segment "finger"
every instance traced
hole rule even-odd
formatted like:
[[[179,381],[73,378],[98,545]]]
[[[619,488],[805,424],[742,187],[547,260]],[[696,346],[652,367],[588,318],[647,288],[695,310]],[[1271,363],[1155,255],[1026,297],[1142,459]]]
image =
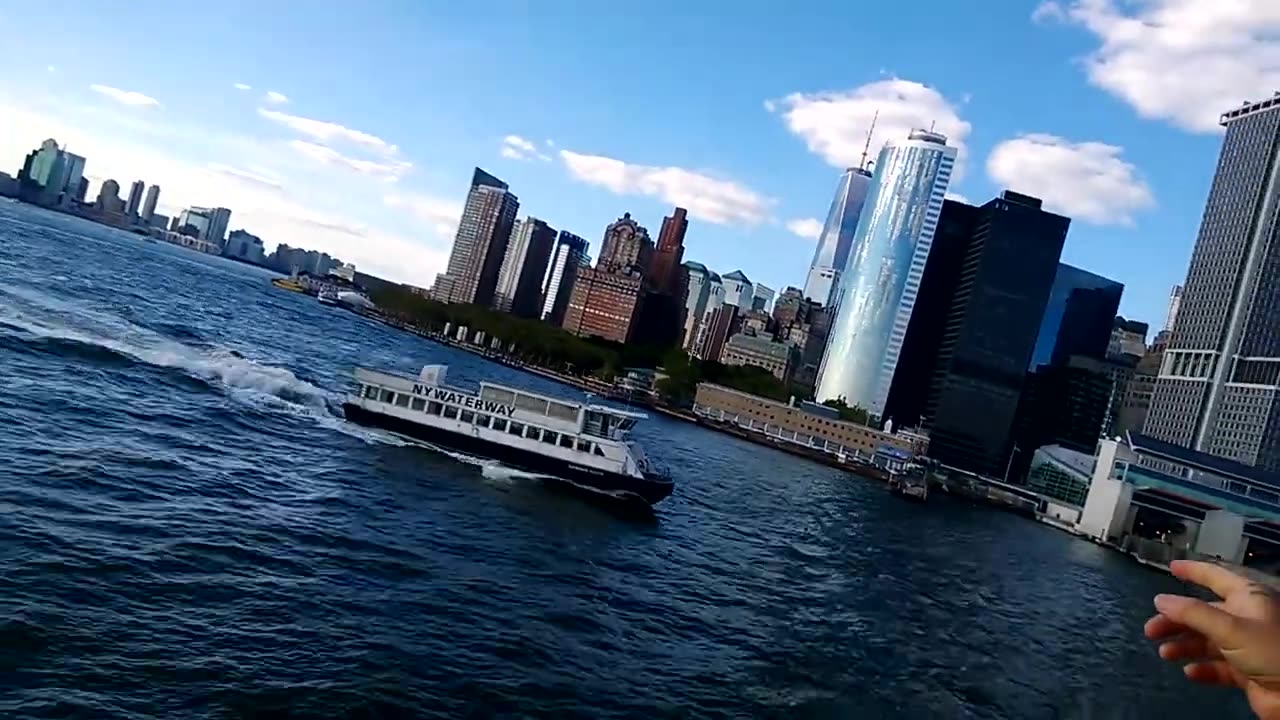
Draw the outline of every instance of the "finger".
[[[1222,660],[1222,655],[1203,636],[1191,635],[1181,638],[1165,642],[1159,646],[1158,653],[1161,658],[1167,661],[1193,661]]]
[[[1184,673],[1187,678],[1199,683],[1234,687],[1238,686],[1235,675],[1228,664],[1223,660],[1193,663],[1184,667]]]
[[[1249,588],[1250,581],[1220,565],[1205,562],[1184,560],[1176,560],[1171,563],[1170,568],[1173,575],[1183,580],[1197,584],[1210,589],[1219,596],[1225,598],[1231,593]]]
[[[1144,625],[1144,635],[1151,640],[1164,640],[1194,632],[1185,626],[1170,619],[1163,615],[1157,614],[1148,620]]]
[[[1220,648],[1240,648],[1249,641],[1250,630],[1248,624],[1219,608],[1197,599],[1174,595],[1157,595],[1154,602],[1158,611],[1167,618],[1205,636]]]

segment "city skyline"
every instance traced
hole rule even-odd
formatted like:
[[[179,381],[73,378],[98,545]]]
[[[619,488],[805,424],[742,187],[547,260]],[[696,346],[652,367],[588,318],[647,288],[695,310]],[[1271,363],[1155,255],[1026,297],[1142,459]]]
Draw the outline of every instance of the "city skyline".
[[[204,27],[212,43],[174,57],[150,40],[181,25],[157,3],[144,1],[117,12],[94,6],[72,15],[32,5],[4,9],[11,27],[51,26],[89,55],[112,58],[111,70],[58,63],[34,37],[15,36],[15,67],[0,83],[0,101],[23,148],[0,144],[0,163],[16,168],[20,150],[50,135],[94,161],[93,179],[143,177],[164,187],[162,213],[193,205],[228,206],[267,242],[314,245],[400,281],[426,286],[444,264],[469,166],[484,164],[523,192],[522,200],[554,225],[590,235],[625,208],[653,228],[672,204],[688,208],[699,230],[689,235],[689,254],[716,268],[740,267],[773,288],[800,284],[814,248],[810,221],[822,218],[840,172],[860,155],[873,112],[881,112],[873,146],[913,125],[936,126],[963,144],[955,192],[973,200],[993,196],[1005,187],[1037,196],[1076,221],[1063,261],[1115,277],[1127,286],[1123,313],[1157,322],[1170,286],[1182,281],[1218,143],[1216,116],[1246,98],[1267,97],[1280,82],[1260,68],[1259,18],[1212,16],[1241,30],[1223,48],[1195,39],[1164,63],[1146,63],[1166,38],[1194,37],[1170,0],[1121,11],[1115,2],[996,3],[987,23],[963,8],[938,5],[921,24],[886,6],[863,15],[832,4],[790,17],[747,7],[731,25],[705,25],[691,8],[669,13],[640,8],[628,22],[641,31],[671,24],[707,33],[645,65],[647,33],[631,32],[623,49],[601,45],[613,18],[577,12],[570,24],[541,17],[488,17],[470,9],[346,10],[314,18],[268,6],[213,13]],[[1171,87],[1152,78],[1226,53],[1243,67],[1216,88]],[[825,38],[800,55],[789,51],[817,22],[878,29],[856,47]],[[647,102],[678,103],[704,112],[640,121],[622,109]],[[281,37],[356,38],[341,66],[315,43],[267,41]],[[943,34],[1004,49],[990,58],[937,51]],[[747,32],[762,63],[728,63],[723,51]],[[465,78],[444,71],[459,54],[482,51],[487,61]],[[1142,34],[1110,42],[1124,19],[1146,20]],[[541,108],[515,117],[508,110],[523,103]],[[1108,67],[1134,67],[1133,73],[1108,75]],[[1062,114],[1064,102],[1089,113]]]

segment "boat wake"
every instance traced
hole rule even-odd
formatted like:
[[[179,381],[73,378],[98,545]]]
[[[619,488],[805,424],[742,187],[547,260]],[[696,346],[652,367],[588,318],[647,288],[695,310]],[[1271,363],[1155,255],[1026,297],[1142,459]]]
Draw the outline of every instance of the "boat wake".
[[[340,396],[299,378],[289,369],[260,362],[231,349],[209,345],[189,344],[135,324],[118,316],[64,301],[27,288],[0,287],[0,342],[28,352],[58,355],[108,366],[125,366],[137,363],[157,368],[173,370],[223,392],[234,399],[265,409],[273,409],[295,414],[308,414],[341,422]]]

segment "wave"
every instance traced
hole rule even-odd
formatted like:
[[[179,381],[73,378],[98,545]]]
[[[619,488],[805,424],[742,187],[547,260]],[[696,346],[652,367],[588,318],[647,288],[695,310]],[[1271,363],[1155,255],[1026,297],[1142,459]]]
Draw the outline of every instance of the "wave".
[[[236,396],[271,398],[289,405],[302,406],[330,416],[338,415],[338,396],[298,377],[290,369],[261,363],[231,349],[187,344],[109,314],[70,304],[44,294],[16,288],[2,288],[2,293],[19,302],[0,304],[0,328],[10,328],[13,338],[35,350],[104,363],[135,362],[163,369],[172,369]]]

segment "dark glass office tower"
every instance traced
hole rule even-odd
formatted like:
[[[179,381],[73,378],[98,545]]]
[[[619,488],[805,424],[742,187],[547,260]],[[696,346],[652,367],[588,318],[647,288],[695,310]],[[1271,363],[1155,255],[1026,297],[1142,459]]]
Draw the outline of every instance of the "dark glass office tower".
[[[1146,420],[1145,433],[1161,440],[1271,470],[1280,470],[1280,254],[1280,100],[1279,96],[1237,108],[1221,116],[1225,137],[1169,341]]]
[[[1105,358],[1114,320],[1124,288],[1122,284],[1099,275],[1060,262],[1046,306],[1029,369],[1033,370],[1043,364],[1064,365],[1072,355],[1081,355],[1101,360]]]
[[[962,212],[952,203],[950,217],[945,209],[939,225],[957,224],[946,232],[970,233],[953,295],[949,304],[924,413],[924,425],[930,435],[929,456],[948,465],[991,476],[1002,477],[1008,463],[1015,418],[1027,368],[1034,348],[1070,222],[1068,218],[1043,211],[1039,199],[1008,191],[973,212]]]

